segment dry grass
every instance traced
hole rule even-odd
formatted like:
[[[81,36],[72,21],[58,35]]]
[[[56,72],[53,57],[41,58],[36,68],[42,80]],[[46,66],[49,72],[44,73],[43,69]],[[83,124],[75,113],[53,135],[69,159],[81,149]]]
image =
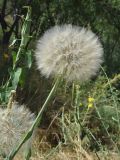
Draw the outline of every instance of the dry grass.
[[[74,144],[64,145],[60,143],[60,144],[55,147],[52,147],[50,143],[47,141],[47,137],[45,135],[45,130],[39,130],[39,131],[33,144],[32,153],[32,158],[31,156],[30,160],[98,160],[98,159],[95,153],[87,151],[81,146],[81,141],[75,141],[75,143]],[[98,156],[100,157],[100,160],[118,160],[120,159],[119,155],[114,152],[107,151],[103,153],[102,152],[98,152]],[[20,156],[22,155],[18,155],[13,159],[16,160],[24,160],[24,158]],[[4,159],[0,159],[1,160],[3,160]]]
[[[50,147],[52,146],[48,143],[50,142],[44,141],[48,138],[44,137],[41,142],[37,140],[40,138],[38,137],[37,136],[35,143],[34,141],[33,150],[33,157],[32,155],[31,160],[98,160],[98,158],[94,152],[90,152],[85,150],[81,145],[81,142],[79,141],[74,143],[76,144],[73,145],[67,145],[59,144],[59,145],[55,147]],[[103,152],[105,153],[99,152],[97,153],[100,158],[100,160],[119,160],[120,158],[118,154],[114,152],[110,151]],[[18,160],[17,158],[16,160]]]

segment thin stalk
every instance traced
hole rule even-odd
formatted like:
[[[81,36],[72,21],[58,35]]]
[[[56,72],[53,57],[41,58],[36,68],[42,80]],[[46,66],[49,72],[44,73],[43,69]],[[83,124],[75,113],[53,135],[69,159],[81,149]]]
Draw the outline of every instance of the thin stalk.
[[[85,128],[81,123],[79,119],[78,122],[79,123],[81,128],[85,131],[86,135],[90,141],[91,142],[93,140],[95,144],[96,142],[97,146],[100,146],[98,147],[102,148],[102,146],[97,140],[93,134],[92,134],[90,130]],[[96,157],[97,155],[98,160],[100,160],[100,158],[97,152],[95,150]],[[91,139],[92,137],[92,140]]]
[[[105,71],[104,70],[104,69],[101,65],[101,68],[108,82],[109,87],[112,94],[112,98],[115,106],[117,118],[118,120],[118,126],[120,132],[120,120],[118,112],[118,108],[115,98],[113,94],[113,90],[109,79]]]
[[[75,84],[73,82],[72,87],[72,106],[74,106],[74,100],[75,88]]]
[[[108,82],[109,87],[112,95],[112,97],[114,104],[117,118],[118,122],[118,134],[120,131],[120,120],[119,116],[118,105],[117,104],[114,96],[112,87],[109,79],[105,71],[104,70],[104,69],[101,65],[101,68]],[[120,156],[120,152],[118,147],[117,144],[115,144],[114,140],[113,142],[115,146],[118,151],[118,152]],[[119,136],[120,138],[120,135],[118,135]],[[102,123],[103,123],[103,122],[102,121]]]
[[[119,150],[116,144],[109,133],[106,127],[105,126],[104,121],[103,121],[101,116],[96,106],[96,104],[94,104],[95,109],[97,113],[102,124],[105,131],[107,135],[110,139],[111,141],[118,151],[119,154]]]
[[[82,123],[83,125],[85,121],[89,112],[89,108],[87,108],[87,110],[84,115]]]
[[[16,55],[16,58],[12,68],[13,71],[15,71],[18,60],[19,61],[21,54],[25,48],[25,46],[26,46],[29,39],[30,38],[29,33],[31,22],[31,7],[23,7],[28,9],[27,14],[24,21],[21,32],[21,41],[18,51]],[[12,78],[11,74],[5,86],[6,87],[8,87],[10,85]]]
[[[41,120],[43,113],[47,107],[47,106],[49,102],[53,96],[61,80],[60,76],[56,81],[46,100],[38,114],[34,122],[28,132],[27,132],[25,136],[20,143],[19,143],[17,147],[12,150],[12,152],[8,155],[9,156],[4,159],[6,160],[12,160],[15,156],[23,144],[31,137],[33,132],[35,128],[36,127],[37,127]]]
[[[62,123],[62,129],[64,140],[65,141],[64,144],[66,144],[66,136],[65,131],[65,127],[64,123],[65,125],[64,120],[65,122],[64,117],[64,107],[62,110],[62,119],[61,117]]]
[[[77,124],[78,122],[80,126],[83,131],[85,131],[86,134],[89,140],[91,141],[91,137],[94,142],[95,143],[100,147],[101,147],[101,143],[100,145],[99,143],[96,139],[92,133],[90,134],[87,129],[83,126],[80,120],[80,114],[77,114],[76,111],[79,112],[79,110],[77,111],[76,109],[75,114],[75,120]],[[75,105],[75,109],[76,107],[79,108],[79,106],[80,98],[79,100],[80,94],[79,88],[80,89],[79,87],[81,86],[77,86],[76,89],[74,84],[74,90],[72,90],[72,95],[75,95],[75,99],[74,97],[73,101]],[[95,150],[96,157],[97,155],[98,160],[100,160],[100,158],[96,151]]]

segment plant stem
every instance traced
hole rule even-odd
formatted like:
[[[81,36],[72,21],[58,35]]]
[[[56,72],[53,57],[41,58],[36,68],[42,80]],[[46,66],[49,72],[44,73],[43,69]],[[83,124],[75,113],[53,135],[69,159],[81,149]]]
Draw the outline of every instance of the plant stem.
[[[28,41],[30,38],[29,33],[31,22],[31,7],[27,6],[29,7],[25,7],[27,8],[27,14],[25,18],[24,22],[22,26],[21,35],[21,40],[19,48],[17,53],[16,56],[15,62],[13,64],[12,70],[15,71],[17,64],[23,51],[24,51]],[[12,79],[11,74],[10,76],[5,86],[5,87],[9,87],[10,84]]]
[[[49,102],[53,96],[61,80],[60,76],[56,81],[46,100],[38,114],[34,122],[28,132],[27,132],[25,136],[22,140],[18,145],[18,146],[14,148],[10,154],[9,153],[8,157],[5,158],[5,160],[12,160],[15,156],[23,144],[31,137],[33,132],[35,128],[36,127],[37,127],[41,120],[43,113],[47,107],[47,106]]]
[[[113,89],[111,85],[110,81],[105,71],[104,70],[104,69],[101,65],[101,68],[108,82],[109,87],[112,95],[112,97],[114,104],[117,118],[118,124],[118,128],[120,133],[120,120],[119,115],[118,106],[116,100],[114,96]]]

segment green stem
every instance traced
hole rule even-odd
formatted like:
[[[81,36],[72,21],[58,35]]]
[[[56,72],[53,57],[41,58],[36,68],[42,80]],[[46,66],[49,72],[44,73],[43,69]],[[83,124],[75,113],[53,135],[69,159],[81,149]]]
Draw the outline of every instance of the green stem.
[[[8,157],[5,158],[5,160],[12,160],[15,156],[23,144],[31,137],[33,132],[35,128],[36,127],[37,127],[41,120],[43,113],[47,107],[47,106],[49,102],[53,96],[53,95],[55,92],[61,80],[60,76],[56,81],[46,100],[38,114],[34,122],[29,130],[26,134],[25,136],[15,149],[13,150],[12,151],[8,156]]]
[[[30,37],[29,34],[29,33],[31,22],[30,18],[31,20],[31,7],[27,6],[29,7],[25,7],[27,8],[27,14],[24,21],[21,32],[21,40],[20,45],[18,51],[16,55],[16,58],[12,68],[13,71],[15,71],[18,60],[19,61],[21,54],[24,50]],[[10,84],[12,79],[12,78],[11,74],[10,76],[5,86],[5,87],[9,87]]]
[[[111,141],[116,148],[119,154],[119,150],[117,145],[112,138],[108,131],[108,130],[105,125],[103,120],[102,119],[102,118],[96,106],[96,104],[94,104],[95,109],[98,115],[99,119],[100,120],[103,127],[108,137],[108,139],[109,137]]]
[[[101,68],[108,82],[108,83],[110,90],[110,91],[112,95],[112,97],[114,104],[116,112],[116,114],[118,122],[118,127],[120,133],[120,120],[119,115],[118,106],[116,100],[114,96],[113,89],[111,85],[110,81],[105,71],[104,70],[104,69],[101,65]]]

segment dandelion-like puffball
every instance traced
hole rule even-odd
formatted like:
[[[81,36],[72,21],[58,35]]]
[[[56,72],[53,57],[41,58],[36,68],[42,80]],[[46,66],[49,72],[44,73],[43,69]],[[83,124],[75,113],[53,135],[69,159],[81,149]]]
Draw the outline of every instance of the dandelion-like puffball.
[[[0,154],[4,155],[8,155],[12,150],[12,149],[16,147],[16,146],[21,140],[25,134],[31,126],[34,120],[35,119],[34,114],[31,113],[28,109],[23,106],[19,106],[18,104],[14,103],[9,113],[7,109],[0,109]],[[25,147],[29,147],[31,139],[30,138],[23,146],[24,149],[28,149]]]
[[[41,73],[47,77],[52,76],[63,75],[63,77],[69,81],[79,80],[82,81],[88,80],[90,77],[96,74],[99,68],[102,61],[103,49],[100,42],[99,41],[97,36],[91,31],[84,28],[79,27],[70,25],[64,25],[60,26],[56,26],[52,28],[45,32],[43,36],[38,42],[36,51],[35,55],[37,63],[38,68],[41,72]]]

